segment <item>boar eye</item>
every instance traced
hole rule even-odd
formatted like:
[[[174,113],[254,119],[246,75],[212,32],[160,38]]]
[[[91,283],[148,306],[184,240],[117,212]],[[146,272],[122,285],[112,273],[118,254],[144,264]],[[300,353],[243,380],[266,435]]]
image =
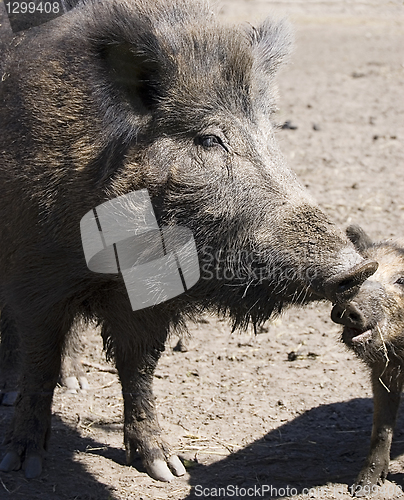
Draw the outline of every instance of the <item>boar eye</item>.
[[[404,277],[402,277],[398,278],[395,282],[395,284],[402,285],[404,285]]]
[[[207,149],[212,148],[217,146],[221,146],[225,148],[223,142],[218,136],[212,135],[205,135],[201,136],[196,137],[196,143]]]

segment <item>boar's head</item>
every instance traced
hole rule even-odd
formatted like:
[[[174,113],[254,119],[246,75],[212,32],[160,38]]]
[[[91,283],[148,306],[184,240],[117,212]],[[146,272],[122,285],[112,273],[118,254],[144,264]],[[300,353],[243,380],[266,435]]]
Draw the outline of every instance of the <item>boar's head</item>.
[[[43,235],[69,247],[71,255],[81,251],[79,221],[86,212],[106,200],[140,189],[148,189],[160,224],[186,226],[194,234],[201,266],[201,279],[179,302],[218,307],[221,312],[231,314],[237,326],[264,320],[285,304],[325,298],[336,301],[349,297],[375,269],[375,263],[364,262],[352,245],[319,208],[285,163],[274,138],[273,117],[276,93],[274,74],[290,50],[291,33],[283,22],[264,21],[257,29],[251,26],[231,27],[221,26],[204,2],[179,0],[137,1],[113,0],[106,2],[88,0],[62,17],[22,35],[16,40],[3,77],[2,96],[18,94],[22,107],[4,98],[3,117],[9,124],[7,141],[13,141],[14,148],[5,161],[17,165],[23,161],[26,169],[36,173],[41,188],[30,193],[25,204],[35,204],[35,210],[26,211],[40,219]],[[26,172],[14,176],[26,183]],[[21,152],[31,150],[22,159]]]

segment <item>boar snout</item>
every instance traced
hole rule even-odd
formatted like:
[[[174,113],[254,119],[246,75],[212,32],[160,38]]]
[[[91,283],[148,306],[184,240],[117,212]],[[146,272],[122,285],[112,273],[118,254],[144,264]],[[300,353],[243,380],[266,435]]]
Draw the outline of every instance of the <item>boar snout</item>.
[[[366,328],[366,319],[363,313],[355,302],[351,302],[347,304],[336,304],[332,310],[331,314],[331,318],[334,322],[353,329],[362,330]]]
[[[354,301],[346,304],[336,304],[332,310],[331,315],[331,319],[336,323],[343,325],[342,340],[346,345],[355,349],[361,346],[362,348],[372,340],[372,325],[368,321],[366,312],[361,308],[361,304]]]
[[[358,264],[348,270],[334,276],[327,281],[324,288],[325,296],[334,303],[340,303],[349,302],[358,292],[360,287],[364,282],[367,279],[376,272],[378,266],[377,262],[370,260],[365,260]]]

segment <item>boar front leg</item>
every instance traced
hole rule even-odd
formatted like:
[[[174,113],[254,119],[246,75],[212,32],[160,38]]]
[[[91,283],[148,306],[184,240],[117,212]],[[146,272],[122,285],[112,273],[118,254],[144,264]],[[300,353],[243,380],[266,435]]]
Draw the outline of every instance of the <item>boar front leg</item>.
[[[20,339],[22,366],[21,370],[20,391],[15,404],[15,409],[10,431],[3,442],[7,445],[7,452],[0,464],[0,471],[8,472],[24,468],[26,478],[34,478],[40,475],[42,468],[43,456],[47,446],[51,428],[51,407],[54,389],[59,376],[62,350],[65,336],[71,324],[71,319],[63,315],[63,307],[59,310],[49,311],[45,316],[37,317],[35,322],[30,320],[35,315],[26,308],[14,317],[19,317],[19,321],[15,323]]]
[[[18,380],[20,375],[21,365],[20,347],[19,336],[9,307],[4,306],[0,313],[0,336],[1,340],[0,345],[0,404],[7,406],[14,406],[18,395]]]
[[[382,484],[387,477],[390,458],[390,451],[394,429],[400,401],[400,397],[404,381],[404,376],[400,365],[391,363],[386,370],[384,366],[378,365],[372,367],[372,383],[374,399],[374,406],[373,423],[370,448],[367,458],[354,486],[355,496],[366,496],[375,491],[377,486]],[[385,388],[388,387],[389,391]]]
[[[116,365],[121,383],[124,401],[124,438],[126,450],[127,463],[130,464],[133,460],[137,450],[140,455],[148,474],[154,479],[167,482],[178,476],[185,474],[185,469],[178,457],[172,453],[170,447],[162,438],[155,407],[155,399],[152,388],[154,372],[163,349],[168,332],[168,326],[162,327],[161,318],[156,325],[155,316],[148,321],[142,321],[142,334],[128,336],[117,330],[117,323],[109,323],[114,325],[113,330],[104,323],[103,330],[103,338],[111,338],[113,347]],[[139,325],[133,329],[139,331]]]

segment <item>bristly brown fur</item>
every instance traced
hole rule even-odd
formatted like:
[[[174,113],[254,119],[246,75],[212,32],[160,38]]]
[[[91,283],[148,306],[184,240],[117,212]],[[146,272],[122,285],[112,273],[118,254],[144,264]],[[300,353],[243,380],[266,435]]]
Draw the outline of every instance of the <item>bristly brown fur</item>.
[[[373,259],[379,263],[377,271],[369,280],[365,282],[352,302],[334,307],[333,316],[345,327],[341,337],[363,362],[370,366],[374,399],[374,413],[372,434],[369,453],[355,484],[359,492],[368,491],[376,492],[377,488],[386,478],[389,466],[390,450],[401,394],[404,384],[404,240],[375,242],[358,226],[350,226],[347,230],[347,234],[356,247],[365,257]]]
[[[63,16],[7,40],[0,75],[0,175],[0,306],[6,305],[21,341],[22,359],[21,393],[13,422],[8,455],[1,468],[9,471],[12,458],[29,457],[36,466],[25,468],[26,474],[37,474],[49,431],[52,393],[60,371],[60,361],[67,334],[78,316],[99,322],[108,354],[115,358],[125,400],[125,440],[129,462],[137,448],[151,476],[158,476],[156,462],[166,464],[171,453],[161,437],[153,404],[152,375],[170,329],[183,327],[185,320],[208,308],[230,317],[237,328],[261,323],[285,305],[324,298],[337,299],[340,272],[357,283],[361,259],[344,236],[317,206],[286,165],[275,141],[271,120],[274,107],[273,77],[290,47],[290,34],[284,22],[267,21],[259,26],[221,26],[204,2],[179,0],[87,0]],[[121,276],[92,273],[86,266],[80,234],[80,218],[103,202],[139,189],[148,189],[159,225],[183,225],[192,231],[200,260],[201,280],[185,294],[153,307],[133,312]]]

